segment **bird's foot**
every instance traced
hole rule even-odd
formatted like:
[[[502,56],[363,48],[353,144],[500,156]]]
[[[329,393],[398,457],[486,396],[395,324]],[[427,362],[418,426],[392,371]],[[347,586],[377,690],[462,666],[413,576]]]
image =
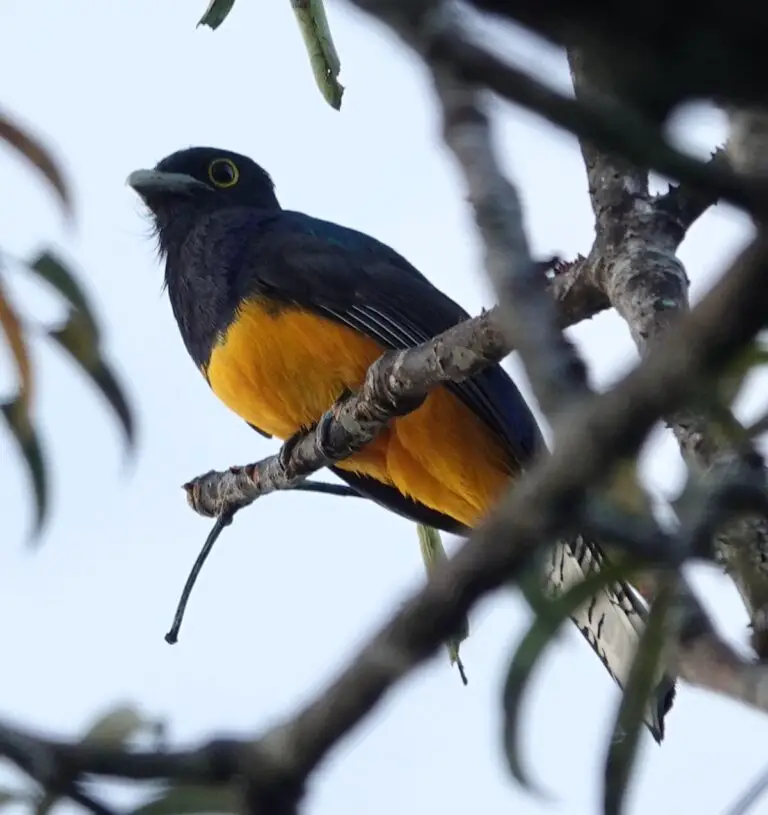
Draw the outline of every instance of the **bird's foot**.
[[[297,445],[307,437],[311,435],[314,440],[314,448],[319,455],[326,459],[336,460],[338,456],[336,451],[337,447],[332,440],[330,434],[336,421],[336,408],[344,402],[352,392],[346,389],[335,401],[331,408],[323,414],[321,418],[307,428],[298,431],[285,441],[278,455],[278,462],[284,473],[288,474],[290,463]]]
[[[314,431],[315,449],[323,458],[335,461],[339,458],[338,451],[338,444],[335,444],[331,435],[335,423],[337,422],[338,410],[352,394],[351,390],[345,388],[336,399],[330,409],[325,412],[314,426]]]
[[[289,475],[290,463],[297,445],[307,434],[307,430],[299,430],[284,442],[277,456],[278,464],[285,475]]]

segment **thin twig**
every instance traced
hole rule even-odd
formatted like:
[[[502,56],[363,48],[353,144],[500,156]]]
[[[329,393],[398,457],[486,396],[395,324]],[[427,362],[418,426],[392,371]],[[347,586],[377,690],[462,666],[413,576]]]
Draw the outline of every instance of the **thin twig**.
[[[171,628],[163,637],[168,644],[175,644],[178,640],[178,636],[189,600],[198,576],[221,533],[227,526],[231,524],[237,507],[227,507],[217,519],[205,541],[200,553],[195,561],[185,584],[176,610]]]

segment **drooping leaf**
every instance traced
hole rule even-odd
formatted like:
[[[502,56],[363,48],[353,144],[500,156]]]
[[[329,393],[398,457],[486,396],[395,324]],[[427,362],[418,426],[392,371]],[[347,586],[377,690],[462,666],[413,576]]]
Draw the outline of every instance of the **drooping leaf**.
[[[631,571],[626,564],[607,564],[601,571],[591,574],[562,593],[546,602],[536,601],[536,615],[530,628],[521,641],[510,663],[503,691],[504,747],[509,768],[514,778],[524,787],[542,796],[546,795],[530,781],[522,765],[519,736],[522,702],[527,686],[547,648],[555,639],[560,630],[569,617],[605,587],[626,578]]]
[[[747,438],[753,439],[768,431],[768,412],[765,412],[756,420],[752,424],[746,428]]]
[[[641,731],[648,702],[659,680],[659,669],[661,656],[665,643],[666,620],[674,597],[674,589],[666,584],[659,591],[653,604],[628,676],[615,722],[605,764],[604,805],[604,815],[620,815],[631,775],[634,768]]]
[[[26,342],[20,320],[3,289],[0,284],[0,329],[5,334],[11,354],[15,362],[19,379],[18,400],[20,409],[28,412],[32,396],[32,376],[30,360]]]
[[[19,803],[26,804],[32,800],[32,793],[21,790],[13,790],[5,788],[0,788],[0,810],[10,805]]]
[[[747,443],[761,428],[745,428],[734,414],[733,406],[749,374],[759,367],[768,364],[768,347],[757,339],[746,347],[724,368],[708,379],[702,382],[693,394],[693,406],[706,415],[708,422],[708,432],[712,443],[732,447],[738,447]]]
[[[210,0],[208,7],[196,26],[207,26],[214,30],[220,26],[229,14],[234,5],[235,0]]]
[[[417,524],[417,529],[422,557],[427,573],[429,575],[437,564],[447,559],[439,531],[426,525]],[[459,652],[460,644],[469,637],[469,621],[465,616],[460,627],[446,643],[451,664],[456,664],[464,686],[468,684],[466,673]]]
[[[43,280],[62,296],[81,316],[89,325],[89,330],[98,341],[100,334],[93,310],[87,297],[77,280],[76,276],[68,270],[65,264],[49,251],[45,251],[24,264],[28,270]]]
[[[48,493],[47,472],[42,447],[37,433],[24,406],[18,399],[0,404],[0,410],[11,433],[17,442],[29,472],[32,483],[35,500],[35,521],[31,537],[34,541],[41,532],[47,517],[48,505]]]
[[[56,192],[68,217],[72,215],[72,205],[68,187],[59,166],[50,154],[39,141],[23,130],[6,116],[0,112],[0,139],[11,145],[38,169],[45,176]]]
[[[129,449],[133,448],[135,435],[133,416],[126,397],[114,374],[103,357],[98,342],[98,336],[93,333],[91,320],[81,311],[71,311],[67,320],[61,328],[49,331],[49,335],[59,346],[65,350],[87,375],[107,401],[120,422]]]
[[[242,794],[231,785],[214,786],[192,785],[180,785],[169,787],[147,803],[133,810],[133,815],[192,815],[199,813],[213,814],[218,813],[238,813],[242,811]]]
[[[333,40],[322,0],[292,0],[291,4],[298,22],[310,60],[316,83],[324,98],[335,110],[340,110],[344,89],[338,80],[341,65]]]
[[[720,372],[717,378],[716,391],[718,397],[724,404],[731,406],[741,390],[747,376],[756,368],[768,364],[768,348],[764,343],[754,340],[732,359],[728,365]]]
[[[90,745],[97,744],[107,745],[111,747],[125,747],[128,741],[142,731],[149,728],[150,724],[134,706],[124,705],[116,707],[97,719],[88,729],[81,739],[81,743]]]
[[[652,503],[647,492],[640,481],[638,463],[638,459],[623,459],[616,464],[602,490],[601,499],[607,501],[624,512],[643,517],[648,517],[652,512]]]

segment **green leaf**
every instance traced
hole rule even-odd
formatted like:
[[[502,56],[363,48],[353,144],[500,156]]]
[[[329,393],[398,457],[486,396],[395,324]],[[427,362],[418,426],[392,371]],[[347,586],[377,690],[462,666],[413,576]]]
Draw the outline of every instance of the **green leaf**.
[[[18,401],[21,408],[28,412],[32,394],[32,370],[26,341],[20,320],[14,308],[8,299],[0,284],[0,329],[5,335],[12,356],[15,362],[18,374],[19,382]]]
[[[207,26],[214,30],[220,26],[229,14],[234,5],[235,0],[210,0],[208,7],[196,26]]]
[[[767,431],[768,431],[768,412],[765,412],[746,429],[747,437],[751,439],[761,435]]]
[[[191,815],[195,813],[238,813],[242,811],[242,794],[231,785],[217,787],[197,785],[170,786],[158,796],[147,803],[132,811],[132,815]]]
[[[447,559],[439,531],[426,525],[417,524],[417,529],[422,557],[428,576],[437,564]],[[469,623],[468,618],[464,617],[459,628],[455,633],[446,643],[451,664],[457,666],[462,682],[466,686],[468,681],[464,666],[459,654],[460,644],[469,637]]]
[[[25,263],[26,268],[46,282],[68,301],[74,310],[78,311],[89,324],[89,330],[95,338],[99,340],[99,332],[96,320],[88,299],[78,282],[74,274],[69,271],[64,264],[49,251],[44,251],[30,261]]]
[[[717,395],[722,402],[727,405],[732,405],[742,388],[744,381],[751,371],[768,363],[768,347],[755,339],[730,361],[720,372],[717,379]]]
[[[322,0],[292,0],[291,4],[302,34],[318,88],[329,105],[336,110],[340,110],[344,88],[338,81],[341,64],[333,40]]]
[[[536,602],[536,616],[530,628],[521,641],[510,663],[503,692],[504,742],[505,752],[509,768],[514,778],[524,787],[542,796],[547,795],[532,783],[523,768],[520,756],[519,736],[522,702],[527,686],[547,648],[554,640],[563,625],[573,614],[606,586],[626,578],[630,570],[626,564],[606,564],[601,571],[591,574],[556,597],[545,603]]]
[[[629,781],[635,764],[645,712],[650,698],[658,683],[660,661],[665,642],[666,620],[674,598],[674,589],[668,584],[661,588],[651,608],[648,620],[631,667],[615,722],[605,765],[604,810],[605,815],[620,815]]]
[[[56,162],[42,144],[1,113],[0,114],[0,138],[18,151],[42,173],[52,186],[58,195],[66,215],[70,217],[72,213],[72,205],[68,187],[64,180],[63,175]]]
[[[126,705],[117,707],[96,720],[88,729],[82,738],[81,743],[90,745],[101,744],[116,747],[125,747],[128,741],[142,731],[150,727],[150,723],[138,711],[134,706]]]
[[[1,809],[12,804],[22,803],[27,804],[32,801],[32,795],[28,792],[21,790],[12,790],[5,788],[0,788],[0,809]]]
[[[36,431],[21,400],[17,399],[0,404],[0,409],[8,427],[19,446],[20,451],[28,469],[32,483],[35,499],[35,522],[31,537],[33,541],[38,537],[43,528],[48,513],[48,488],[46,467],[41,445]]]
[[[648,517],[652,512],[652,504],[649,496],[640,480],[638,459],[622,459],[617,462],[602,486],[599,499],[630,515],[644,517]]]
[[[126,397],[116,378],[101,354],[98,343],[98,336],[92,332],[93,324],[87,315],[80,311],[71,311],[68,319],[61,328],[49,331],[48,336],[65,350],[87,375],[108,402],[120,422],[129,449],[133,447],[135,439],[133,416]]]

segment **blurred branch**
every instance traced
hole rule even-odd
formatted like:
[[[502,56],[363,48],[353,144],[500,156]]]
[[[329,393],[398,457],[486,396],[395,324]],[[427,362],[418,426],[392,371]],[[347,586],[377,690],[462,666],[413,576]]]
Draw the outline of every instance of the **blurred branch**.
[[[589,180],[589,189],[596,220],[596,238],[588,258],[597,267],[596,281],[614,307],[625,320],[641,353],[666,340],[669,326],[688,308],[688,279],[676,252],[693,218],[703,213],[708,198],[685,185],[672,189],[664,196],[650,196],[646,171],[614,153],[601,152],[588,139],[580,142]],[[753,514],[737,519],[717,536],[718,549],[746,604],[752,623],[752,642],[758,654],[768,656],[768,521],[764,515]],[[689,465],[710,472],[713,479],[725,478],[735,466],[763,467],[749,448],[735,452],[702,415],[688,409],[666,418]],[[572,48],[569,56],[577,100],[611,99],[612,69],[594,53]],[[726,165],[726,152],[717,152],[710,166]],[[749,183],[761,184],[760,175],[754,175]]]
[[[468,80],[480,82],[501,96],[520,105],[572,133],[589,141],[600,149],[618,153],[637,164],[686,183],[687,189],[696,193],[698,212],[694,208],[688,216],[688,227],[710,205],[721,199],[748,209],[763,207],[768,187],[764,181],[737,178],[724,160],[704,162],[677,149],[668,143],[659,127],[634,110],[616,101],[611,97],[575,99],[548,87],[539,80],[491,53],[473,41],[457,26],[446,24],[431,44],[431,53],[447,60]]]
[[[567,47],[578,44],[596,52],[612,65],[613,86],[618,95],[639,107],[657,110],[660,117],[680,101],[702,98],[748,105],[765,103],[765,90],[762,78],[768,68],[768,55],[757,32],[764,32],[768,26],[768,9],[749,0],[709,4],[691,16],[683,0],[650,0],[644,4],[641,16],[629,5],[556,0],[468,0],[475,7],[498,14],[523,25],[552,41]],[[353,0],[355,4],[381,15],[386,7],[403,5],[382,0]],[[412,3],[422,9],[430,3]]]
[[[472,606],[483,596],[520,574],[537,544],[577,525],[589,485],[605,475],[618,458],[635,452],[659,416],[686,400],[691,382],[714,372],[762,327],[768,304],[768,291],[763,283],[768,267],[768,240],[760,235],[698,306],[669,329],[664,348],[653,348],[643,361],[610,391],[582,402],[572,412],[571,429],[551,455],[538,461],[452,559],[436,564],[424,588],[411,598],[360,652],[338,678],[292,719],[253,742],[213,741],[192,751],[130,751],[51,741],[0,725],[0,752],[43,784],[78,783],[96,775],[130,779],[170,778],[177,782],[224,784],[236,781],[245,791],[248,812],[295,812],[307,778],[339,740],[372,709],[390,688],[436,652],[457,628]],[[742,660],[727,650],[701,617],[682,634],[687,649],[677,666],[682,676],[768,712],[768,669]],[[634,554],[664,560],[670,553],[665,550]]]
[[[533,389],[544,412],[551,417],[571,401],[590,393],[585,367],[574,347],[560,331],[554,303],[546,292],[546,282],[531,257],[524,226],[521,202],[515,186],[502,174],[492,146],[488,117],[482,107],[477,89],[457,77],[448,65],[435,59],[430,66],[443,110],[444,138],[462,169],[479,230],[485,246],[486,270],[499,295],[502,323],[523,361]]]

